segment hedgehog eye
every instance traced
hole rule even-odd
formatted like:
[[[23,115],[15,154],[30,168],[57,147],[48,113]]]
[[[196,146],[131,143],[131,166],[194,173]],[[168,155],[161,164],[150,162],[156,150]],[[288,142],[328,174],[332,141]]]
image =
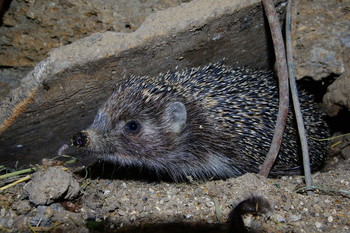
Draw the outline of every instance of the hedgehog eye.
[[[139,121],[135,120],[132,120],[128,121],[125,125],[125,127],[124,127],[127,132],[135,134],[139,133],[141,129],[141,123]]]

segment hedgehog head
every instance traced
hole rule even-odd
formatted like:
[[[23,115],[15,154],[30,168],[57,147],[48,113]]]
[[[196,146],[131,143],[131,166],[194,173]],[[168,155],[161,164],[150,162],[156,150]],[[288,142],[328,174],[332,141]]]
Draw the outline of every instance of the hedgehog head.
[[[187,101],[185,97],[177,92],[171,85],[156,85],[148,81],[148,86],[144,86],[146,82],[138,82],[132,79],[116,88],[111,96],[99,110],[91,126],[85,130],[74,135],[72,141],[75,146],[83,148],[104,159],[121,165],[146,167],[159,173],[166,173],[176,180],[188,176],[206,179],[208,175],[213,177],[215,169],[208,169],[205,164],[214,164],[207,150],[217,150],[214,145],[208,145],[210,135],[214,133],[213,124],[208,121],[205,110],[193,101]],[[218,167],[221,163],[216,163]]]

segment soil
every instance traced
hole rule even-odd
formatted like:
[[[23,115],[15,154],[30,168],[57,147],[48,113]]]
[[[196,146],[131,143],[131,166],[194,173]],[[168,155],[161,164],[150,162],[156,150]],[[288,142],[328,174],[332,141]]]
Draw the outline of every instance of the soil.
[[[349,213],[350,205],[350,158],[333,157],[329,160],[325,169],[312,175],[316,189],[313,197],[308,196],[301,188],[305,186],[303,176],[288,176],[277,179],[264,178],[256,174],[247,174],[237,178],[200,182],[189,179],[188,182],[177,183],[139,179],[127,179],[85,178],[75,175],[63,166],[43,166],[33,176],[32,180],[26,184],[21,184],[5,190],[0,194],[1,210],[0,230],[4,232],[40,232],[44,231],[57,232],[179,232],[226,232],[228,213],[240,202],[251,197],[263,197],[271,204],[266,214],[256,216],[252,215],[245,215],[244,221],[246,226],[251,232],[253,228],[259,232],[350,232],[350,217]],[[107,170],[100,169],[100,176],[106,175]],[[74,189],[76,181],[80,183],[80,189]],[[118,173],[118,169],[112,173]]]

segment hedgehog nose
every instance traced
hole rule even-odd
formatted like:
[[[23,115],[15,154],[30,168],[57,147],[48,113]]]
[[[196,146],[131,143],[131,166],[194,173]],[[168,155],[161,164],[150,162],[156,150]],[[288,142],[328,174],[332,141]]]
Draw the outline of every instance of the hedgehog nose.
[[[77,147],[86,147],[89,143],[89,137],[87,132],[82,131],[77,133],[72,137],[72,145],[76,146]]]

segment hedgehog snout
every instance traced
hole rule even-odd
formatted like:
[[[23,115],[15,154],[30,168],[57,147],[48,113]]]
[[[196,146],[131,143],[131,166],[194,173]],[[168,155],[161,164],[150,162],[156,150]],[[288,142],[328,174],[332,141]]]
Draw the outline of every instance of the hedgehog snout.
[[[89,134],[87,132],[83,131],[77,133],[72,137],[71,142],[72,140],[72,145],[78,147],[85,147],[89,145]]]

